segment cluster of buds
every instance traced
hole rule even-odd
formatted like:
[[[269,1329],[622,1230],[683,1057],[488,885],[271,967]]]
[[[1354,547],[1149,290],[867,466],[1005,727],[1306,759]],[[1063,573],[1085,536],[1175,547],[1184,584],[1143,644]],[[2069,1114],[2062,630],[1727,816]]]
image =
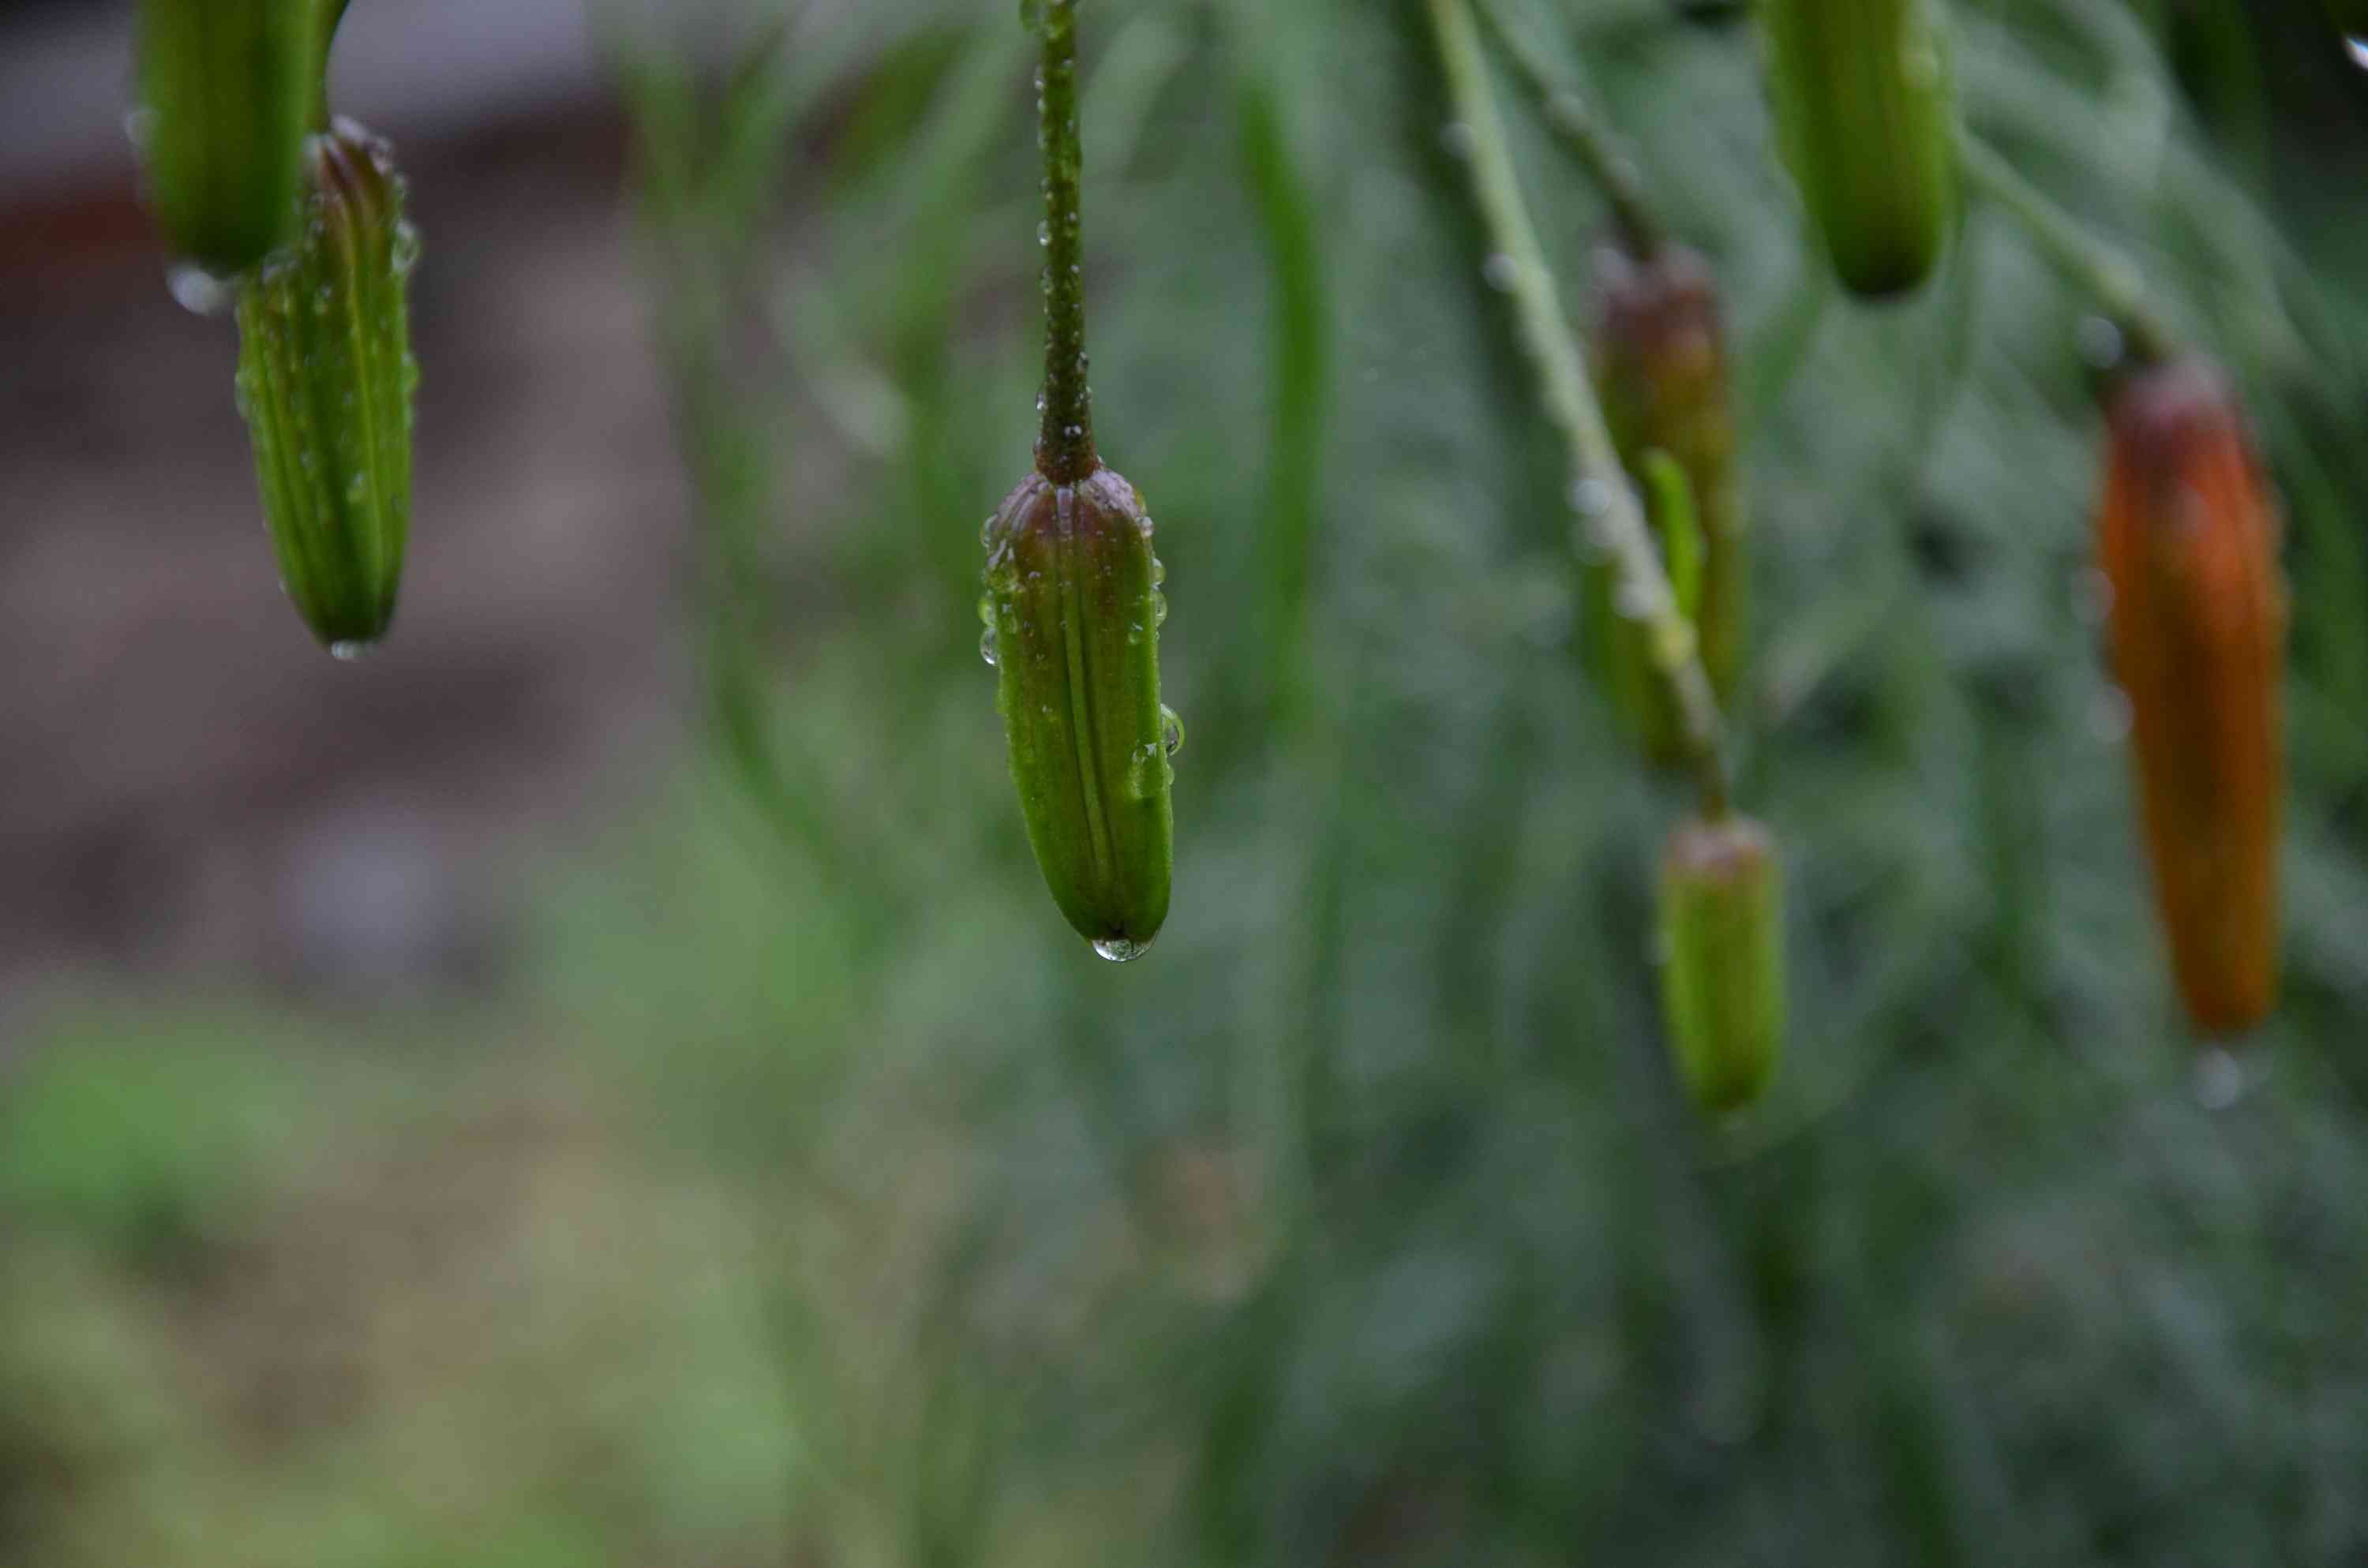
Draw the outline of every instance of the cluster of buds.
[[[2276,1004],[2280,926],[2277,873],[2284,783],[2282,695],[2287,606],[2278,562],[2279,525],[2237,403],[2215,370],[2185,358],[2138,369],[2113,391],[2100,531],[2100,567],[2111,586],[2110,644],[2114,672],[2129,702],[2141,815],[2176,983],[2193,1023],[2209,1035],[2239,1034],[2261,1021]]]
[[[1622,463],[1639,483],[1682,610],[1693,624],[1705,673],[1722,701],[1731,693],[1742,661],[1749,581],[1744,511],[1735,473],[1736,441],[1716,288],[1709,267],[1697,252],[1665,242],[1642,257],[1624,244],[1607,245],[1600,254],[1600,299],[1592,370]],[[1580,578],[1585,645],[1590,669],[1639,747],[1656,764],[1674,767],[1687,756],[1683,718],[1654,662],[1653,630],[1620,608],[1616,564],[1600,550],[1585,548]]]
[[[1913,290],[1928,278],[1944,247],[1955,202],[1955,148],[1951,82],[1944,37],[1930,0],[1764,0],[1759,8],[1765,33],[1769,79],[1782,151],[1844,286],[1863,297],[1884,298]]]
[[[383,636],[393,614],[409,522],[416,363],[410,350],[406,290],[418,249],[388,144],[326,109],[324,61],[346,0],[142,0],[140,28],[138,129],[152,209],[176,255],[225,281],[234,296],[241,350],[235,387],[252,442],[263,506],[287,592],[312,631],[334,653],[348,658]]]

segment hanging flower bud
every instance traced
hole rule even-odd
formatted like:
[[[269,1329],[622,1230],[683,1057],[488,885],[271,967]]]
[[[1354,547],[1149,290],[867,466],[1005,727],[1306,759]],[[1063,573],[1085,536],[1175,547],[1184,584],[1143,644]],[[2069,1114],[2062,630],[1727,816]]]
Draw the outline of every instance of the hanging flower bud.
[[[1170,756],[1181,743],[1180,725],[1162,706],[1156,645],[1166,609],[1151,524],[1133,486],[1109,468],[1097,466],[1084,481],[1069,485],[1032,472],[985,526],[988,653],[999,671],[998,706],[1004,718],[1010,767],[1036,858],[1061,912],[1103,957],[1124,962],[1146,950],[1167,916],[1173,857]]]
[[[2278,858],[2284,786],[2282,699],[2286,610],[2277,556],[2279,526],[2235,401],[2214,369],[2189,359],[2140,369],[2120,388],[2110,407],[2111,446],[2101,513],[2100,562],[2112,589],[2110,640],[2115,672],[2130,703],[2142,817],[2176,980],[2195,1025],[2212,1034],[2241,1033],[2273,1008],[2278,986]]]
[[[1786,1016],[1781,864],[1766,830],[1745,818],[1686,822],[1676,830],[1668,845],[1661,873],[1659,910],[1665,953],[1663,985],[1666,1023],[1681,1078],[1699,1107],[1719,1114],[1745,1108],[1763,1095],[1777,1072]]]
[[[1622,461],[1637,481],[1685,610],[1695,622],[1701,656],[1717,696],[1729,696],[1741,661],[1748,584],[1744,517],[1734,472],[1735,445],[1717,293],[1708,267],[1695,252],[1666,244],[1647,259],[1609,245],[1598,256],[1601,300],[1595,337],[1594,373]],[[1657,764],[1676,767],[1687,757],[1682,719],[1652,661],[1650,627],[1619,611],[1616,566],[1601,551],[1584,551],[1581,581],[1585,646],[1592,671],[1641,747]],[[1677,486],[1654,483],[1647,454],[1658,452],[1674,463],[1682,483]],[[1677,569],[1689,553],[1697,566],[1691,574]]]
[[[418,253],[416,233],[404,215],[404,187],[386,143],[343,119],[306,142],[309,188],[302,201],[295,244],[266,264],[239,299],[239,401],[250,430],[264,507],[287,592],[317,637],[340,656],[352,657],[383,634],[393,616],[406,542],[411,496],[412,408],[417,369],[409,349],[407,280]]]
[[[150,204],[168,243],[179,256],[214,274],[232,275],[252,267],[290,237],[299,190],[305,123],[319,77],[318,14],[314,0],[144,0],[140,14],[137,73],[141,103],[132,121],[143,158]]]
[[[1954,157],[1952,111],[1942,34],[1929,0],[1765,0],[1759,8],[1764,20],[1770,89],[1781,148],[1844,285],[1858,294],[1877,299],[1914,290],[1930,275],[1942,249],[1953,210]]]

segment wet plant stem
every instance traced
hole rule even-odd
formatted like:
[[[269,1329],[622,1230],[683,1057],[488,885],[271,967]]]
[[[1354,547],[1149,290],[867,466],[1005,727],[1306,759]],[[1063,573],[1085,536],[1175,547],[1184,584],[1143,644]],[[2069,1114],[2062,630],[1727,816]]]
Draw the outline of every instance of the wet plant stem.
[[[1632,157],[1576,91],[1557,82],[1555,73],[1537,46],[1506,19],[1500,0],[1478,0],[1478,15],[1527,90],[1534,96],[1547,125],[1560,145],[1577,162],[1603,196],[1626,247],[1640,259],[1655,255],[1668,233],[1645,191],[1643,177]]]
[[[1086,341],[1081,197],[1083,157],[1078,107],[1078,62],[1076,27],[1076,0],[1040,0],[1041,67],[1039,80],[1040,129],[1045,203],[1043,290],[1046,309],[1046,359],[1041,428],[1036,455],[1038,470],[1055,483],[1075,484],[1090,476],[1099,465],[1092,430]]]
[[[1566,443],[1571,471],[1570,499],[1591,548],[1607,553],[1616,569],[1618,606],[1648,627],[1653,667],[1680,715],[1688,767],[1697,783],[1705,817],[1724,816],[1731,792],[1723,751],[1724,720],[1701,658],[1695,631],[1679,608],[1638,497],[1624,472],[1555,287],[1554,278],[1524,201],[1493,92],[1469,0],[1428,0],[1452,103],[1469,137],[1466,164],[1476,202],[1504,263],[1491,267],[1513,299],[1523,348],[1534,372],[1546,413]]]
[[[1962,167],[1969,186],[2023,229],[2037,248],[2069,279],[2093,295],[2102,313],[2119,329],[2131,357],[2142,363],[2157,363],[2178,355],[2179,338],[2149,300],[2144,278],[2134,265],[2105,243],[2086,232],[2072,217],[2035,187],[1999,153],[1968,131],[1959,131]]]

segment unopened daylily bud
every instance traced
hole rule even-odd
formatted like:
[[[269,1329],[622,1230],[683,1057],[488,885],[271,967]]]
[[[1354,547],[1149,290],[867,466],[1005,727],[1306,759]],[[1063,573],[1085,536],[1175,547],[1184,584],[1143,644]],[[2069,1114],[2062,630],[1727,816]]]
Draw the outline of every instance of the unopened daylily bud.
[[[132,120],[143,159],[150,204],[169,244],[181,256],[216,274],[242,273],[288,240],[293,232],[305,123],[318,86],[320,17],[314,0],[143,0],[139,17],[138,107]]]
[[[1770,91],[1782,153],[1845,287],[1875,299],[1912,290],[1928,277],[1941,252],[1953,214],[1955,160],[1952,97],[1944,39],[1931,0],[1764,0],[1759,8],[1765,30]]]
[[[1685,822],[1672,835],[1663,860],[1659,894],[1666,1023],[1680,1075],[1698,1106],[1719,1114],[1741,1109],[1763,1096],[1778,1070],[1786,1017],[1781,864],[1766,830],[1745,818]]]
[[[307,187],[294,243],[261,269],[239,298],[239,402],[252,437],[262,499],[285,587],[314,634],[341,657],[355,654],[382,636],[393,614],[408,531],[412,471],[412,411],[417,368],[409,349],[407,284],[417,254],[417,238],[404,214],[404,188],[386,143],[349,121],[306,141]]]
[[[1166,608],[1150,520],[1132,485],[1105,466],[1073,485],[1031,472],[985,526],[988,650],[999,671],[998,706],[1004,717],[1011,770],[1036,858],[1062,914],[1104,957],[1123,961],[1146,950],[1168,914],[1173,857],[1170,756],[1181,741],[1180,726],[1161,703],[1157,647]]]
[[[2112,592],[2110,642],[2116,675],[2130,704],[2142,817],[2176,980],[2191,1017],[2206,1033],[2246,1031],[2273,1009],[2278,987],[2280,926],[2277,868],[2285,788],[2282,708],[2287,606],[2278,560],[2278,520],[2234,398],[2214,369],[2192,359],[2142,369],[2122,385],[2110,404],[2111,444],[2101,511],[2100,558]]]
[[[1716,696],[1729,696],[1741,661],[1748,585],[1744,514],[1735,476],[1735,437],[1716,289],[1706,262],[1686,247],[1665,244],[1648,259],[1610,245],[1600,256],[1600,299],[1592,363],[1606,417],[1624,465],[1638,483],[1666,562],[1682,591],[1681,607],[1695,623],[1699,651]],[[1643,750],[1656,763],[1677,767],[1688,755],[1682,718],[1652,661],[1650,626],[1620,609],[1615,565],[1600,549],[1582,551],[1583,636],[1590,667]],[[1673,462],[1682,485],[1654,482],[1651,453]],[[1689,554],[1694,564],[1691,574],[1677,569]]]

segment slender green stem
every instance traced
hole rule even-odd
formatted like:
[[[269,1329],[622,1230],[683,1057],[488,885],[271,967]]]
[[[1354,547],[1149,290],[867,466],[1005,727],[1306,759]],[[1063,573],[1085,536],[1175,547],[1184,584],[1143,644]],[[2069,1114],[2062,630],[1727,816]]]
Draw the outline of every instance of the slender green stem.
[[[1513,294],[1522,340],[1549,416],[1566,441],[1571,470],[1571,501],[1594,546],[1609,554],[1616,570],[1618,609],[1649,627],[1653,665],[1681,717],[1686,750],[1708,816],[1724,815],[1730,792],[1723,752],[1724,720],[1702,662],[1694,631],[1679,608],[1637,496],[1622,468],[1521,193],[1467,0],[1428,0],[1448,85],[1459,118],[1470,132],[1468,165],[1475,198],[1504,261],[1493,268]]]
[[[2176,356],[2180,339],[2149,300],[2143,278],[2135,266],[2108,244],[2089,234],[2068,214],[2044,196],[1998,153],[1968,131],[1960,132],[1962,164],[1968,183],[2024,229],[2038,249],[2066,277],[2096,296],[2100,308],[2122,333],[2131,354],[2142,362],[2157,362]]]
[[[1045,255],[1046,361],[1037,463],[1040,472],[1057,483],[1076,483],[1090,476],[1099,465],[1092,430],[1086,344],[1081,191],[1083,159],[1078,108],[1076,0],[1040,0],[1042,58],[1039,84],[1040,127],[1046,215],[1041,237]]]
[[[1576,91],[1556,82],[1554,71],[1536,45],[1508,23],[1501,9],[1502,0],[1479,0],[1478,13],[1529,91],[1537,98],[1549,129],[1602,192],[1627,247],[1639,257],[1652,256],[1665,241],[1667,231],[1645,191],[1644,180],[1632,157]]]

